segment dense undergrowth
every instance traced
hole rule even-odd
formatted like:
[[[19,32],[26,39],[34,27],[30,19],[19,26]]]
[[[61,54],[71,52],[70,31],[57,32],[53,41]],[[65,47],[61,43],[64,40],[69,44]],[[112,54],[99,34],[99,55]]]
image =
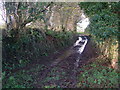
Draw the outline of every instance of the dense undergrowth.
[[[50,30],[45,32],[45,36],[38,31],[40,29],[35,30],[31,29],[29,29],[29,31],[21,35],[17,42],[13,40],[15,39],[10,37],[9,36],[10,40],[9,41],[4,38],[3,39],[3,50],[4,50],[3,54],[7,54],[3,56],[3,71],[2,76],[3,84],[3,88],[34,88],[36,84],[41,84],[43,88],[59,88],[62,86],[58,86],[54,84],[48,85],[43,85],[43,84],[51,81],[55,81],[59,80],[63,78],[64,79],[66,74],[67,73],[62,71],[60,72],[56,72],[60,69],[57,67],[52,69],[49,75],[42,81],[36,81],[37,79],[39,80],[39,76],[46,68],[46,66],[42,64],[36,64],[29,69],[21,69],[21,68],[25,67],[31,63],[39,61],[39,62],[44,61],[42,58],[42,57],[46,57],[52,54],[57,51],[65,48],[68,47],[73,44],[74,40],[73,41],[73,36],[74,36],[72,32],[58,32],[50,31]],[[108,67],[106,64],[110,63],[110,59],[104,58],[96,58],[93,63],[89,63],[80,68],[78,71],[79,72],[77,76],[78,80],[77,85],[78,88],[84,87],[83,88],[89,87],[90,88],[117,88],[118,86],[118,72],[117,72],[113,69]],[[64,82],[65,85],[69,85],[69,82]],[[20,70],[17,71],[16,69],[20,69]],[[15,70],[14,74],[12,71],[14,71]],[[9,57],[9,61],[8,59]]]
[[[70,45],[71,45],[71,41],[73,38],[71,37],[73,37],[71,32],[55,32],[51,30],[49,30],[46,32],[44,33],[46,34],[44,37],[38,29],[34,30],[31,29],[27,30],[27,32],[22,34],[18,40],[16,42],[15,39],[17,37],[4,37],[3,40],[3,62],[7,62],[10,63],[14,62],[15,64],[15,62],[20,63],[25,63],[27,59],[28,60],[30,59],[32,60],[36,60],[40,58],[38,57],[44,56],[48,56],[48,54],[52,53],[50,52],[55,52],[57,50],[62,49]],[[9,61],[8,59],[9,57]]]
[[[113,69],[109,67],[108,68],[109,60],[106,58],[99,57],[93,62],[91,62],[87,64],[80,68],[79,68],[77,76],[77,87],[80,88],[118,88],[118,84],[119,84],[118,80],[119,76],[118,72]],[[58,67],[54,68],[49,72],[48,71],[48,75],[43,81],[39,81],[39,75],[45,70],[46,66],[40,64],[36,64],[36,65],[28,70],[21,70],[17,72],[16,72],[10,76],[10,77],[6,79],[5,76],[5,71],[3,74],[3,80],[5,80],[3,84],[3,88],[34,88],[36,84],[41,85],[43,85],[42,88],[61,88],[61,86],[57,85],[53,83],[54,84],[47,84],[47,83],[52,81],[52,82],[61,80],[59,79],[64,79],[66,76],[66,72],[63,71],[59,72],[60,69]],[[65,86],[69,85],[69,82],[63,82]]]
[[[86,65],[85,65],[81,68],[79,70],[80,73],[78,75],[78,82],[77,87],[88,88],[118,88],[119,86],[119,79],[118,81],[119,77],[119,73],[115,70],[113,68],[109,67],[110,63],[109,61],[110,61],[109,59],[101,56],[97,57],[99,58],[95,58],[97,59],[93,61],[95,62],[91,62]]]
[[[119,40],[118,40],[120,36],[119,27],[119,21],[120,23],[119,14],[120,2],[108,2],[110,3],[106,2],[88,2],[82,3],[84,2],[80,3],[79,4],[82,9],[83,9],[86,14],[90,19],[90,23],[89,28],[87,28],[89,33],[93,36],[92,37],[99,47],[101,51],[102,53],[103,51],[103,55],[108,56],[106,57],[110,58],[111,64],[113,68],[118,69],[119,65],[118,66],[119,60],[118,62],[119,54],[118,56],[119,44]]]
[[[3,61],[2,59],[3,65],[2,64],[3,68],[3,87],[8,87],[6,88],[13,87],[25,87],[26,85],[26,84],[21,86],[21,85],[18,84],[20,83],[19,80],[15,77],[23,77],[23,79],[22,80],[24,80],[24,74],[25,73],[16,74],[18,75],[14,77],[14,76],[15,75],[11,76],[12,72],[27,66],[28,65],[36,62],[40,62],[44,61],[43,58],[44,57],[46,57],[53,53],[58,51],[59,50],[63,49],[71,45],[73,40],[73,33],[71,32],[57,32],[50,30],[48,30],[44,33],[43,33],[38,29],[29,29],[25,32],[21,33],[20,37],[16,41],[16,37],[11,37],[9,34],[7,37],[3,37]],[[25,75],[25,77],[29,77],[28,78],[30,77],[29,75]],[[25,83],[28,83],[27,80],[26,81],[25,79]],[[26,80],[27,78],[25,78]],[[7,78],[7,82],[6,80]],[[24,81],[22,81],[23,83]],[[21,78],[20,80],[21,81]]]

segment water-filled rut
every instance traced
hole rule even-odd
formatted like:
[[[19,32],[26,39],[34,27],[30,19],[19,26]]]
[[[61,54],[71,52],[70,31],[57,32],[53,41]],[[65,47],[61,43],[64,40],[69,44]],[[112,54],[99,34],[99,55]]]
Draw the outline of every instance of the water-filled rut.
[[[45,69],[41,75],[39,75],[39,77],[38,81],[43,81],[48,77],[52,77],[59,76],[59,79],[54,80],[50,80],[50,81],[35,85],[35,87],[43,87],[45,85],[51,85],[55,84],[57,86],[64,87],[62,88],[69,87],[77,87],[77,77],[78,69],[86,62],[90,60],[88,59],[90,59],[97,56],[97,54],[95,48],[93,48],[93,46],[90,40],[90,37],[88,36],[82,35],[84,36],[77,36],[77,39],[70,48],[63,52]],[[55,73],[54,71],[53,73],[54,69],[56,69]],[[62,73],[65,72],[65,73],[63,76]],[[51,75],[50,73],[54,74],[55,75]]]

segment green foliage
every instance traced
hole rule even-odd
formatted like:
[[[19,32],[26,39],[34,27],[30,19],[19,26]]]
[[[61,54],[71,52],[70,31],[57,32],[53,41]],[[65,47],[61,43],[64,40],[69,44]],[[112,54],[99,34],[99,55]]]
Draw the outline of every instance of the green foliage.
[[[7,71],[11,70],[21,68],[26,66],[29,62],[29,60],[19,60],[18,64],[16,65],[15,63],[9,64],[11,63],[3,63],[3,70],[9,70]]]
[[[19,64],[17,65],[23,66],[27,65],[29,62],[29,60],[19,60]]]
[[[2,77],[3,83],[2,81],[3,85],[3,88],[33,88],[33,86],[34,88],[33,83],[37,82],[35,81],[37,76],[39,76],[39,72],[45,69],[46,67],[43,65],[37,64],[29,70],[24,70],[24,69],[11,74],[11,75],[8,76],[10,77],[6,77],[7,75],[6,71],[2,72]]]
[[[51,85],[47,85],[43,87],[46,88],[57,88],[57,90],[63,90],[59,87],[61,86]]]
[[[32,87],[27,83],[33,84],[31,83],[33,78],[35,79],[38,75],[40,72],[40,70],[44,70],[45,66],[36,65],[36,67],[31,69],[32,70],[26,71],[24,70],[20,72],[15,72],[17,73],[13,74],[12,71],[22,69],[20,68],[24,68],[33,62],[37,62],[37,60],[42,60],[41,57],[45,57],[49,56],[50,53],[52,53],[56,52],[56,50],[62,49],[71,45],[72,35],[73,35],[72,32],[57,32],[49,30],[44,33],[47,35],[45,35],[38,29],[29,29],[24,32],[20,34],[20,38],[16,41],[14,39],[16,38],[12,37],[4,37],[3,42],[3,48],[5,52],[3,53],[6,54],[3,58],[3,87],[6,88],[21,88]],[[58,75],[55,77],[50,77],[46,78],[46,82],[52,80],[59,80],[60,78],[60,76]],[[54,36],[54,40],[49,41],[47,36],[51,36],[53,38]],[[34,75],[30,74],[29,76],[29,73],[32,73],[35,72]],[[61,73],[64,75],[65,73],[66,72]],[[35,84],[37,82],[33,80]],[[8,58],[9,56],[9,60]],[[25,83],[22,83],[23,82]],[[47,89],[47,86],[46,87]]]
[[[112,87],[118,87],[118,75],[114,70],[108,69],[98,70],[98,68],[93,70],[92,68],[92,70],[84,71],[84,74],[83,72],[81,77],[80,75],[79,82],[80,80],[79,87],[92,87],[99,86],[100,88],[103,87],[109,87],[107,88]]]
[[[89,2],[84,2],[79,4],[82,9],[84,9],[85,13],[88,13],[86,14],[90,17],[90,21],[91,23],[89,27],[89,31],[94,37],[95,38],[99,41],[101,40],[103,41],[109,38],[114,38],[119,35],[118,29],[118,25],[119,19],[117,13],[114,12],[118,12],[119,8],[118,10],[118,7],[120,4],[119,2],[114,3],[112,2],[95,2],[87,3]]]
[[[91,20],[90,31],[91,33],[96,36],[97,39],[103,40],[114,37],[118,35],[118,20],[117,16],[112,14],[106,10],[105,12],[104,10],[102,14],[102,12],[98,14],[95,14],[93,17],[92,15],[90,22]]]
[[[10,77],[6,79],[7,78],[3,78],[3,88],[31,88],[30,84],[31,85],[30,81],[31,83],[33,80],[30,76],[24,73],[24,70],[18,73],[13,76],[10,76]],[[4,76],[3,75],[3,77],[4,77]]]
[[[50,85],[52,86],[46,86],[43,88],[55,88],[57,86],[54,85]]]
[[[96,13],[101,12],[102,9],[106,9],[108,6],[108,4],[103,2],[81,2],[80,4],[79,2],[80,8],[84,9],[85,12],[90,16],[94,15]]]
[[[48,30],[46,33],[51,36],[55,39],[55,43],[54,44],[56,48],[64,48],[71,45],[73,40],[73,33],[71,32],[66,32],[68,31],[62,32],[55,32],[51,30]]]
[[[3,50],[7,52],[4,52],[4,54],[6,54],[4,58],[3,56],[3,65],[4,63],[3,69],[6,69],[4,68],[11,70],[15,68],[18,68],[23,67],[30,62],[31,64],[31,60],[36,60],[40,57],[44,56],[48,56],[51,52],[55,52],[57,48],[58,49],[61,49],[71,45],[72,36],[72,32],[57,32],[50,30],[49,30],[45,33],[47,34],[46,36],[38,29],[30,29],[26,30],[26,32],[21,33],[21,38],[20,36],[19,40],[15,41],[15,37],[5,37],[3,40]],[[47,35],[51,36],[51,41],[49,41],[49,36],[48,38]],[[48,39],[46,39],[47,37]],[[9,57],[9,61],[8,59]]]
[[[78,77],[79,80],[78,87],[82,87],[97,88],[118,88],[118,82],[119,84],[118,79],[119,77],[118,72],[113,69],[103,66],[102,65],[103,61],[105,64],[105,61],[98,60],[96,63],[96,61],[83,67],[84,68],[80,69],[80,72],[82,72]]]
[[[12,75],[7,82],[8,83],[10,84],[5,86],[7,87],[2,86],[4,87],[2,88],[14,88],[12,87],[17,88],[26,88],[24,86],[20,85],[16,85],[16,81],[14,77]]]

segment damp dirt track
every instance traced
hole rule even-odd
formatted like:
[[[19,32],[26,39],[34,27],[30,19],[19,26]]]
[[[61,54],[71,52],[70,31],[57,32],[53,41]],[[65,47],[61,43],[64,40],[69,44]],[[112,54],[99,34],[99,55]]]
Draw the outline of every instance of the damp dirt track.
[[[50,62],[48,62],[49,64],[45,64],[47,65],[47,68],[40,73],[37,80],[36,80],[37,82],[41,81],[41,83],[38,83],[34,84],[34,87],[39,88],[46,86],[54,85],[55,86],[60,86],[62,88],[76,88],[77,86],[76,87],[77,81],[77,75],[79,72],[77,70],[86,64],[91,61],[94,61],[94,58],[98,57],[98,50],[93,43],[89,40],[83,52],[80,56],[79,66],[77,67],[75,67],[76,57],[78,57],[79,54],[75,53],[66,58],[62,60],[56,65],[51,67],[52,66],[50,66]],[[70,49],[68,47],[67,49],[59,52],[59,54],[55,54],[52,56],[45,59],[52,58],[50,59],[54,59],[53,60],[51,63],[55,61],[54,60],[57,57],[63,54],[64,54],[65,51]],[[54,77],[52,78],[56,77],[56,76],[60,78],[55,80],[53,79],[52,79],[49,81],[43,82],[45,81],[47,77],[52,77],[50,78]],[[65,74],[63,75],[62,73],[64,72]]]
[[[57,65],[53,66],[50,65],[54,62],[56,61],[54,60],[65,53],[63,52],[69,51],[70,47],[64,49],[59,51],[56,53],[50,55],[46,57],[43,57],[41,61],[40,59],[38,62],[31,63],[33,64],[28,64],[27,66],[23,68],[18,70],[15,70],[11,73],[19,72],[17,71],[23,70],[28,71],[33,68],[37,65],[43,65],[46,67],[42,70],[39,70],[39,73],[34,77],[35,81],[35,84],[33,81],[32,87],[37,88],[41,88],[46,86],[50,86],[52,85],[56,87],[58,86],[62,88],[76,88],[77,82],[77,76],[79,73],[77,70],[81,68],[83,66],[89,62],[94,61],[94,58],[98,57],[98,48],[96,48],[93,42],[91,41],[93,40],[89,40],[83,52],[80,56],[79,66],[77,67],[75,67],[76,57],[78,57],[79,54],[75,53],[60,61]],[[36,72],[32,72],[30,73],[28,74],[32,74],[34,76]],[[48,80],[46,79],[50,78],[52,79]],[[54,79],[55,78],[57,79]]]

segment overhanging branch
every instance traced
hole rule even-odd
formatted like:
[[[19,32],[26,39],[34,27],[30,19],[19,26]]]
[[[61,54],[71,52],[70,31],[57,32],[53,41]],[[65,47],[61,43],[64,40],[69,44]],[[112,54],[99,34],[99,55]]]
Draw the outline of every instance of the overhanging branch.
[[[48,7],[52,5],[54,3],[52,2],[45,7],[45,8],[35,15],[36,16],[32,18],[29,16],[27,20],[22,23],[21,26],[23,27],[28,23],[32,22],[33,20],[37,20],[40,15],[40,13],[42,13],[46,11]]]

